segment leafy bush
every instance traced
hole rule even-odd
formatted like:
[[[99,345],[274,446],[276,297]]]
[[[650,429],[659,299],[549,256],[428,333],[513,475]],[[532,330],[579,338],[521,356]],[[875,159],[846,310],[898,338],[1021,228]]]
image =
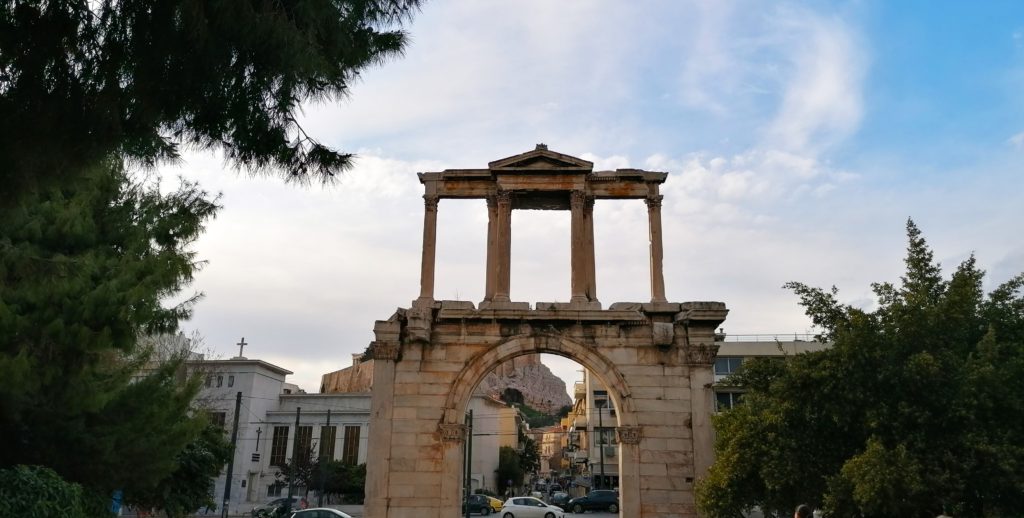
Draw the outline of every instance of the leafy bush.
[[[9,469],[0,470],[0,516],[22,516],[36,518],[93,518],[111,515],[105,508],[103,499],[85,492],[79,484],[65,481],[52,470],[41,466],[26,466],[20,465]]]

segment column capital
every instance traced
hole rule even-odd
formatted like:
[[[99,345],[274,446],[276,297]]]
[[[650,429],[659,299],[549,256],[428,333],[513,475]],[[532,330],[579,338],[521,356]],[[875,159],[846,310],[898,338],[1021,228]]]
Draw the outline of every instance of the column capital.
[[[572,209],[581,209],[585,207],[587,203],[587,196],[585,191],[579,190],[574,190],[570,192],[570,205]]]
[[[370,356],[375,360],[384,360],[397,361],[400,351],[400,344],[376,341],[371,343]]]
[[[439,425],[439,430],[442,440],[448,442],[463,442],[468,428],[465,424],[457,424],[443,423]]]
[[[618,442],[624,444],[639,444],[642,437],[642,428],[638,426],[633,427],[627,426],[619,426],[616,430]]]
[[[500,190],[495,193],[494,197],[498,207],[503,210],[511,208],[512,196],[512,192],[507,190]]]
[[[686,361],[689,365],[698,366],[710,366],[714,364],[719,350],[719,346],[714,344],[707,344],[702,343],[695,345],[691,345],[685,348]]]
[[[656,208],[660,208],[662,205],[662,201],[664,197],[663,195],[657,195],[655,196],[648,196],[645,200],[646,205],[651,209]]]
[[[428,211],[435,212],[438,210],[439,196],[435,195],[424,195],[425,210]]]

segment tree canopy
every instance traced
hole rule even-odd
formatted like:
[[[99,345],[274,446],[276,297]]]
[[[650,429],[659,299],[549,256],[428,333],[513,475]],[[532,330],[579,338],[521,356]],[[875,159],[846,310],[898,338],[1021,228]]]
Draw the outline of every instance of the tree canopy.
[[[14,0],[0,5],[0,120],[6,121],[0,128],[0,181],[5,187],[5,202],[37,185],[48,186],[83,174],[112,156],[147,165],[177,158],[182,145],[221,150],[234,164],[255,172],[278,170],[290,179],[326,181],[349,166],[351,155],[331,149],[305,133],[295,119],[302,101],[336,98],[345,95],[362,70],[401,53],[407,37],[400,27],[418,6],[420,0],[309,0],[301,2],[174,0]]]
[[[196,513],[200,508],[207,507],[216,508],[215,495],[211,494],[210,481],[220,474],[233,452],[233,448],[223,428],[211,422],[199,433],[197,437],[175,456],[176,467],[173,472],[154,486],[126,496],[129,503],[135,504],[144,509],[162,509],[168,518],[182,518]]]
[[[741,511],[759,505],[768,515],[787,516],[799,502],[822,507],[830,517],[933,517],[943,512],[957,516],[990,517],[1018,515],[1024,504],[1024,275],[1017,275],[985,296],[983,289],[984,274],[971,256],[946,280],[918,228],[909,220],[906,270],[899,284],[877,283],[872,286],[878,301],[870,311],[839,302],[837,289],[826,290],[788,282],[830,349],[779,360],[747,360],[731,381],[747,390],[742,403],[716,417],[716,462],[698,488],[698,505],[708,517],[740,516]]]
[[[41,191],[0,209],[0,439],[7,447],[0,450],[0,467],[22,464],[47,466],[66,479],[103,495],[120,488],[127,496],[155,485],[179,467],[176,457],[205,425],[204,417],[191,413],[191,403],[200,381],[183,376],[182,357],[151,363],[148,350],[137,346],[138,334],[173,330],[188,315],[195,297],[165,308],[163,304],[190,280],[200,265],[188,249],[218,205],[193,184],[184,183],[178,190],[164,195],[156,181],[133,181],[117,160],[111,160],[60,186]]]

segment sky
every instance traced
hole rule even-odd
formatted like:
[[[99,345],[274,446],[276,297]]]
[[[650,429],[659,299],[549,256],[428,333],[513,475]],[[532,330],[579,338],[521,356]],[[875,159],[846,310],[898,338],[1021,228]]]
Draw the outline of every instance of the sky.
[[[871,309],[870,282],[900,281],[908,217],[920,227],[946,273],[974,253],[991,289],[1024,270],[1024,202],[1024,3],[929,1],[771,2],[749,1],[450,1],[426,2],[406,28],[411,38],[404,56],[363,72],[346,99],[304,105],[301,120],[305,130],[335,148],[358,154],[356,165],[336,185],[303,187],[235,171],[216,155],[188,154],[183,164],[162,169],[165,180],[181,175],[220,195],[223,208],[192,249],[207,264],[185,294],[204,293],[184,331],[204,337],[200,349],[219,357],[237,356],[239,338],[246,337],[245,354],[295,371],[290,380],[315,393],[321,374],[346,367],[372,340],[373,321],[386,319],[418,296],[423,203],[417,172],[476,167],[547,144],[551,150],[593,161],[596,169],[637,168],[670,173],[662,188],[666,292],[670,301],[723,301],[731,311],[723,327],[728,335],[813,332],[794,295],[780,287],[789,280],[839,289],[840,301]],[[597,294],[602,303],[649,300],[647,218],[642,201],[599,201],[595,208]],[[565,302],[569,297],[569,214],[566,210],[513,212],[512,300]],[[486,220],[484,201],[440,201],[435,298],[479,302],[483,297]],[[571,387],[581,368],[566,359],[544,356],[544,361]]]

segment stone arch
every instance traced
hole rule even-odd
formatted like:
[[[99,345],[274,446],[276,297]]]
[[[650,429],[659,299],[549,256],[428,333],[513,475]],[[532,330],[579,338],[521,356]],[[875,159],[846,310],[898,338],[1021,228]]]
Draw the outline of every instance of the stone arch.
[[[471,357],[456,377],[445,403],[442,425],[458,425],[464,422],[464,415],[473,391],[488,373],[498,365],[519,356],[544,353],[556,354],[576,361],[595,374],[607,387],[614,404],[619,411],[617,417],[620,426],[637,426],[637,421],[628,384],[613,362],[596,349],[564,336],[548,333],[530,333],[507,338]]]

